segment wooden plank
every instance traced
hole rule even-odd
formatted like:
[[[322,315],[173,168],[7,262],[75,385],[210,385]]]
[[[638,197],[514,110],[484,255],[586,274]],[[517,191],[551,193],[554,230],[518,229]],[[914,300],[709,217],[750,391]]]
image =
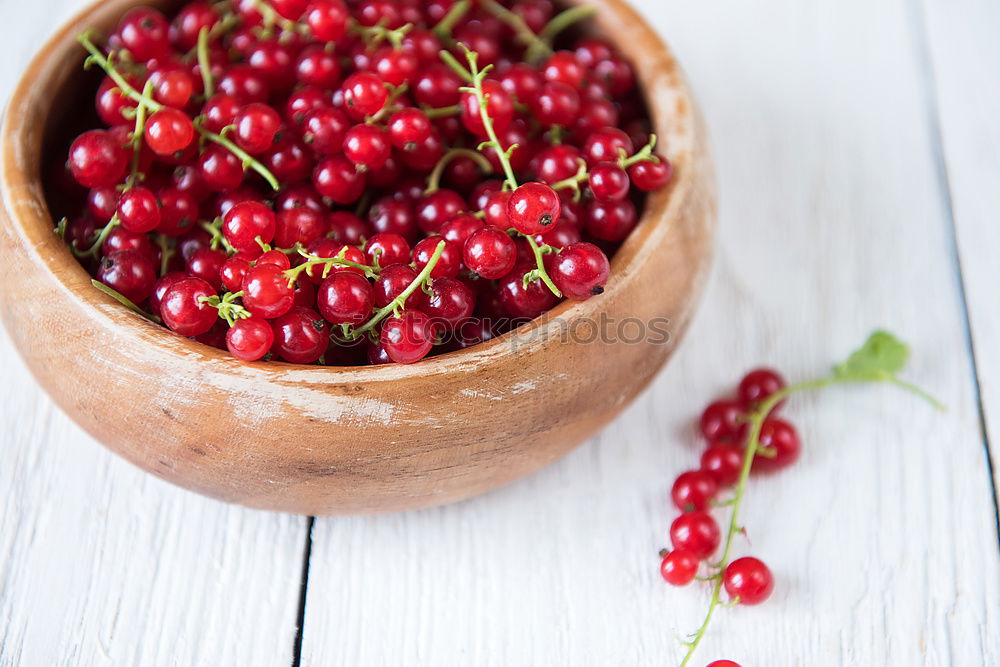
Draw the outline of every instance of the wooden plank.
[[[1000,85],[996,82],[1000,68],[1000,5],[986,0],[961,0],[947,3],[936,0],[922,0],[922,18],[928,38],[928,52],[936,95],[935,99],[941,132],[944,174],[950,187],[951,202],[978,371],[984,426],[991,440],[995,486],[1000,486],[997,444],[1000,440],[1000,348],[995,344],[1000,338],[1000,302],[996,299],[997,257],[1000,250],[1000,226],[996,222],[1000,207],[1000,125],[996,120],[1000,111]]]
[[[983,452],[944,190],[935,170],[933,132],[910,6],[903,0],[875,3],[862,0],[671,2],[636,2],[675,46],[699,90],[716,143],[724,199],[718,262],[709,297],[678,359],[645,396],[601,436],[540,474],[489,496],[449,508],[365,519],[316,521],[303,642],[303,664],[671,664],[679,654],[676,638],[697,626],[708,598],[702,589],[673,590],[658,580],[656,555],[673,515],[667,497],[672,476],[696,463],[698,451],[691,424],[700,407],[756,362],[774,363],[795,379],[816,375],[880,325],[910,340],[916,355],[908,375],[934,391],[950,408],[945,415],[889,388],[837,390],[793,402],[787,413],[799,426],[807,448],[796,470],[751,484],[744,518],[753,542],[738,549],[765,558],[780,581],[771,603],[755,609],[722,610],[695,664],[724,657],[759,665],[975,665],[1000,663],[1000,573],[988,472]]]
[[[39,390],[13,350],[5,334],[0,334],[0,413],[0,638],[0,665],[291,665],[300,586],[305,519],[246,511],[207,500],[168,485],[115,458],[66,419]],[[49,31],[86,3],[77,0],[39,4],[23,3],[5,8],[4,19],[18,29],[6,31],[0,53],[7,66],[0,70],[0,90],[5,98],[22,68]]]

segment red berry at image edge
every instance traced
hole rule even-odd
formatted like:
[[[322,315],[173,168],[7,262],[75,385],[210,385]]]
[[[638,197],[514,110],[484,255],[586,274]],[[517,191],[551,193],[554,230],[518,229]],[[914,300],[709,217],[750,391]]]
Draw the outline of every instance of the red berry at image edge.
[[[738,399],[746,409],[751,409],[754,405],[759,403],[785,387],[786,383],[782,376],[772,369],[760,368],[750,372],[742,378],[738,388]],[[781,407],[783,400],[775,407]]]
[[[758,559],[751,557],[743,557],[733,561],[727,566],[723,575],[723,585],[730,599],[739,599],[739,604],[748,605],[757,605],[767,600],[773,591],[774,585],[773,575],[767,566]]]
[[[738,663],[728,660],[722,659],[724,660],[718,660],[708,664],[706,667],[741,667]]]
[[[81,128],[45,170],[51,209],[67,220],[56,227],[92,276],[175,332],[221,349],[238,359],[338,365],[408,363],[482,343],[548,311],[564,299],[594,299],[613,280],[612,255],[640,221],[645,192],[665,187],[674,175],[670,162],[653,151],[650,116],[631,66],[616,47],[584,23],[559,35],[556,52],[534,60],[522,40],[510,39],[503,21],[481,7],[454,13],[453,0],[433,0],[422,8],[410,2],[323,0],[188,0],[167,13],[146,6],[128,10],[104,38],[95,30],[80,37],[101,72],[87,96],[95,124]],[[712,484],[726,485],[732,456],[716,456],[678,483],[677,501],[690,508],[708,507]],[[559,12],[549,3],[527,0],[503,4],[534,33],[543,35]],[[740,400],[749,406],[773,389],[773,378],[758,373],[741,388]],[[777,468],[795,457],[784,430],[770,426]],[[738,438],[742,429],[725,410],[709,425],[712,436]],[[440,59],[445,46],[462,66],[486,74],[469,80]],[[475,55],[451,48],[451,39],[472,49]],[[406,303],[391,303],[406,290]]]

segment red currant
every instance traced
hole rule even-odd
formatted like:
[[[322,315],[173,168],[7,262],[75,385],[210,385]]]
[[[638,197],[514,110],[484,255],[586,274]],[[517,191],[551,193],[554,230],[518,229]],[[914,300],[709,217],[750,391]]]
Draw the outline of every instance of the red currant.
[[[317,303],[319,311],[326,320],[333,324],[361,324],[371,315],[373,300],[373,289],[367,279],[355,273],[343,271],[333,273],[321,283],[317,295]]]
[[[405,310],[400,317],[391,317],[384,321],[380,337],[380,343],[386,353],[394,362],[406,364],[418,361],[427,355],[433,345],[434,339],[434,328],[429,317],[421,311],[415,310]]]
[[[686,471],[677,477],[673,485],[671,493],[672,500],[677,507],[685,512],[708,509],[718,490],[718,485],[715,479],[710,473],[700,470]]]
[[[542,183],[533,182],[520,185],[511,195],[508,201],[506,211],[509,224],[523,234],[536,234],[543,233],[558,221],[561,211],[561,204],[558,196],[552,188]]]
[[[194,127],[190,118],[182,111],[170,107],[166,107],[150,115],[146,123],[144,136],[147,144],[158,155],[165,156],[174,154],[182,151],[190,145],[194,137]]]
[[[623,200],[628,195],[630,183],[629,178],[624,169],[613,163],[601,163],[590,169],[588,184],[595,199],[602,202],[611,202]]]
[[[126,230],[136,233],[146,233],[156,228],[160,222],[160,212],[158,203],[155,196],[149,189],[142,187],[137,187],[123,193],[118,203],[117,211],[120,222]]]
[[[199,335],[209,331],[218,319],[218,311],[204,301],[210,297],[216,296],[216,291],[205,281],[199,278],[185,278],[174,283],[165,291],[160,301],[160,314],[167,327],[178,334],[189,337]]]
[[[801,444],[798,434],[792,425],[781,419],[774,417],[768,417],[763,422],[759,436],[759,442],[762,450],[753,458],[752,469],[756,472],[775,472],[791,465],[798,459],[801,451]],[[766,456],[765,453],[773,453],[775,456]]]
[[[76,181],[85,187],[94,188],[116,185],[124,175],[128,162],[128,156],[120,143],[116,141],[110,132],[103,130],[90,130],[78,136],[71,145],[68,162],[72,174]]]
[[[699,558],[693,553],[685,549],[675,549],[663,556],[660,567],[660,573],[664,580],[674,586],[682,586],[691,583],[696,575],[699,565]]]
[[[773,591],[774,585],[773,575],[767,566],[761,561],[752,557],[743,557],[733,561],[726,567],[723,577],[723,584],[727,593],[731,599],[738,599],[739,604],[750,605],[757,605],[767,600]]]
[[[271,349],[275,356],[291,363],[308,364],[316,362],[326,351],[330,341],[327,324],[318,313],[307,308],[296,307],[289,312],[274,319],[271,323],[274,335],[274,341]]]
[[[747,373],[739,384],[738,393],[739,400],[748,409],[766,399],[776,392],[786,387],[786,383],[782,376],[772,369],[760,368]],[[783,405],[783,400],[776,407]]]
[[[712,403],[705,409],[700,418],[700,429],[705,438],[710,442],[715,442],[722,439],[729,439],[741,442],[747,431],[747,424],[744,420],[745,414],[742,406],[736,401],[721,400]]]
[[[699,559],[705,559],[712,555],[719,545],[721,538],[720,529],[714,519],[707,513],[702,510],[683,514],[673,521],[670,527],[670,533],[671,541],[675,549],[685,549],[691,552]]]
[[[277,112],[270,106],[260,103],[251,103],[241,108],[236,115],[233,122],[235,128],[232,134],[233,140],[239,147],[251,154],[257,154],[262,153],[270,149],[280,128],[281,120]]]
[[[610,274],[610,264],[603,251],[592,243],[580,242],[565,247],[557,254],[550,254],[545,257],[545,264],[551,278],[564,296],[576,300],[583,300],[602,293]]]
[[[139,305],[149,296],[156,280],[156,273],[151,259],[145,254],[131,250],[121,250],[105,255],[101,260],[97,276],[98,280],[121,294],[134,303]]]
[[[639,189],[645,191],[653,191],[664,187],[671,179],[673,170],[670,162],[660,154],[654,153],[658,161],[641,161],[634,164],[629,168],[629,174],[634,185]]]
[[[515,243],[506,233],[494,227],[480,229],[469,237],[464,246],[463,255],[464,262],[467,267],[485,279],[500,279],[511,271],[517,259],[517,255]]]
[[[711,445],[703,452],[700,462],[701,469],[711,475],[719,486],[731,486],[737,482],[744,462],[744,450],[740,447],[728,443],[724,441],[719,441]]]
[[[259,247],[257,239],[265,244],[270,243],[274,237],[276,226],[276,220],[274,212],[263,204],[255,201],[245,201],[234,205],[224,216],[222,230],[227,241],[238,251],[249,251]]]
[[[258,264],[247,271],[243,281],[243,304],[252,314],[268,319],[276,318],[289,312],[293,306],[294,300],[294,289],[288,285],[288,279],[283,269],[272,264]]]
[[[230,353],[238,359],[246,361],[254,361],[266,356],[274,341],[274,335],[272,327],[266,320],[255,317],[237,320],[226,334],[226,346]]]

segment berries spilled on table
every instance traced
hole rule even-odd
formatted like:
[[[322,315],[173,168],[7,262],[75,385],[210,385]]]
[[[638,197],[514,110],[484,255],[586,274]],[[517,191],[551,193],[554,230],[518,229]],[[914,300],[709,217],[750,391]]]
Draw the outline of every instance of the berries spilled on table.
[[[96,112],[104,128],[81,131],[68,148],[66,167],[76,185],[60,191],[59,203],[79,201],[56,228],[105,293],[179,334],[225,348],[237,359],[344,365],[407,363],[490,339],[552,308],[563,298],[582,300],[600,295],[612,276],[608,257],[636,226],[644,193],[665,187],[672,178],[671,165],[656,147],[632,68],[612,44],[578,29],[594,10],[585,6],[558,11],[552,0],[400,0],[234,0],[211,3],[195,0],[169,18],[153,8],[132,8],[105,40],[89,32],[78,38],[89,54],[85,66],[104,73],[95,93]]]
[[[749,556],[731,559],[736,536],[747,534],[738,519],[750,473],[773,473],[795,464],[801,449],[800,439],[792,424],[776,416],[790,395],[801,391],[821,389],[835,384],[883,382],[901,387],[942,408],[928,393],[898,377],[910,354],[907,346],[887,332],[877,331],[843,363],[836,365],[830,375],[788,386],[783,377],[772,369],[758,368],[742,377],[735,396],[714,401],[703,410],[697,425],[707,445],[700,457],[700,468],[683,472],[675,479],[670,494],[674,506],[682,512],[668,527],[672,548],[660,550],[660,574],[667,583],[681,587],[698,580],[711,583],[711,599],[702,624],[684,644],[686,650],[679,667],[686,667],[703,639],[715,610],[722,604],[722,590],[728,597],[728,606],[760,604],[768,600],[774,589],[774,575],[762,560]],[[730,513],[727,529],[722,530],[711,513],[713,509],[729,509]],[[707,667],[740,667],[730,660],[717,660]],[[707,573],[699,578],[699,569],[704,561]],[[713,558],[721,545],[722,551],[717,560]]]

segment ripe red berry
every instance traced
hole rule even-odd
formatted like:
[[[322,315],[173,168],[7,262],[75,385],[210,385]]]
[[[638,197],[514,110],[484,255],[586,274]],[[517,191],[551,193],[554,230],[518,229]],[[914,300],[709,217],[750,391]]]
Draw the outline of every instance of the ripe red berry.
[[[536,234],[543,233],[558,221],[561,211],[561,204],[558,196],[552,188],[542,183],[530,182],[519,186],[511,195],[507,204],[506,211],[509,224],[523,234]]]
[[[266,320],[256,317],[237,320],[226,334],[226,346],[230,353],[239,360],[250,361],[257,360],[265,356],[272,346],[274,339],[274,334],[271,326]]]
[[[317,304],[319,311],[326,320],[332,324],[361,324],[371,315],[373,300],[373,289],[367,279],[353,272],[341,271],[333,273],[322,282],[317,293]]]
[[[328,197],[336,203],[343,204],[349,204],[355,202],[361,195],[364,189],[365,183],[364,175],[357,171],[354,164],[342,155],[335,155],[318,162],[313,173],[313,183],[317,191],[324,197]]]
[[[475,304],[475,298],[472,292],[463,282],[450,278],[444,277],[433,280],[430,287],[430,292],[424,300],[422,307],[424,313],[439,327],[445,331],[452,331],[465,323],[472,314]]]
[[[294,289],[288,285],[288,279],[282,268],[271,264],[258,264],[247,271],[242,285],[243,297],[243,305],[254,315],[268,319],[276,318],[287,313],[294,305]]]
[[[216,296],[216,292],[209,283],[199,278],[186,278],[176,282],[167,289],[160,300],[160,314],[166,326],[180,335],[189,337],[199,335],[209,331],[218,319],[218,310],[203,301],[209,297]]]
[[[514,105],[509,93],[503,87],[499,81],[488,79],[482,83],[483,92],[487,97],[486,111],[492,122],[495,132],[499,134],[506,130],[514,118]],[[466,129],[478,137],[485,138],[487,134],[482,119],[479,99],[474,93],[466,91],[461,93],[460,102],[462,110],[461,120]]]
[[[136,233],[146,233],[156,228],[160,222],[160,212],[158,203],[155,196],[149,189],[142,187],[136,187],[122,194],[118,202],[117,211],[120,222],[126,230]]]
[[[674,482],[671,492],[672,501],[682,512],[698,511],[708,509],[718,490],[718,485],[715,479],[710,473],[700,470],[694,470],[681,473]]]
[[[194,137],[194,126],[189,116],[182,111],[170,107],[166,107],[153,113],[146,122],[144,135],[147,144],[157,155],[168,156],[182,151],[190,145]]]
[[[595,199],[602,202],[610,202],[619,201],[627,197],[630,185],[629,178],[624,169],[613,163],[601,163],[590,169],[588,184]]]
[[[445,244],[440,256],[430,273],[431,278],[455,277],[460,269],[462,260],[462,252],[460,248],[451,242],[445,241],[439,236],[432,236],[422,240],[413,247],[412,254],[414,264],[418,272],[428,264],[439,244],[443,242]]]
[[[595,166],[603,162],[616,162],[623,156],[631,156],[634,150],[632,141],[626,133],[620,129],[611,127],[606,127],[591,133],[584,142],[582,149],[583,156],[589,166]]]
[[[766,399],[786,386],[785,380],[776,371],[766,368],[758,368],[746,374],[739,384],[738,393],[739,400],[748,410],[756,404]],[[781,401],[776,407],[780,407],[785,401]]]
[[[375,125],[359,124],[352,127],[345,135],[343,145],[344,155],[354,164],[366,169],[377,169],[385,165],[391,154],[391,147],[383,130]]]
[[[259,248],[257,239],[267,245],[274,237],[276,226],[275,214],[265,205],[256,201],[245,201],[234,205],[224,216],[222,230],[227,241],[238,251],[250,251]]]
[[[730,598],[739,600],[739,604],[750,605],[760,604],[768,599],[773,591],[774,585],[773,575],[767,566],[761,561],[752,557],[743,557],[733,561],[726,567],[723,577],[723,585]]]
[[[302,141],[315,152],[321,155],[333,155],[341,152],[346,134],[351,125],[345,114],[337,108],[326,107],[308,111],[304,116],[302,122]]]
[[[376,307],[381,308],[385,307],[400,295],[417,278],[417,272],[408,265],[398,264],[385,267],[374,282],[374,303]],[[405,300],[404,307],[410,309],[419,309],[422,305],[425,296],[422,290],[417,289]]]
[[[799,458],[801,447],[799,436],[793,426],[784,420],[774,417],[768,417],[763,422],[759,436],[760,449],[754,458],[751,469],[756,472],[775,472],[791,465]],[[775,456],[766,456],[765,452],[772,452]]]
[[[632,201],[626,200],[607,202],[594,201],[588,206],[586,216],[586,229],[594,237],[602,241],[617,242],[624,240],[637,224],[637,213]]]
[[[291,363],[308,364],[316,362],[326,351],[330,341],[328,326],[319,314],[308,308],[296,307],[289,312],[274,319],[271,324],[274,335],[274,341],[271,348],[276,357]]]
[[[685,549],[675,549],[665,555],[661,561],[660,570],[661,575],[666,582],[676,586],[687,585],[693,581],[699,566],[699,559],[694,553]]]
[[[731,486],[737,482],[744,462],[744,450],[740,447],[730,444],[725,441],[720,441],[710,445],[702,454],[700,462],[701,469],[711,475],[719,486]]]
[[[113,134],[105,130],[90,130],[78,136],[70,147],[68,163],[72,174],[76,181],[85,187],[94,188],[116,185],[125,173],[128,162],[128,156],[121,144],[115,140]]]
[[[344,81],[342,88],[345,108],[351,116],[359,120],[376,113],[382,109],[388,97],[388,92],[383,81],[377,75],[365,72],[358,72],[350,76]]]
[[[532,102],[531,107],[536,119],[543,125],[569,127],[575,122],[580,110],[580,97],[576,89],[564,83],[557,81],[550,81],[545,83]]]
[[[691,552],[699,559],[705,559],[712,555],[719,545],[721,538],[720,530],[714,519],[707,513],[702,510],[683,514],[673,521],[670,527],[671,542],[675,549],[685,549]]]
[[[517,256],[515,242],[504,232],[491,226],[474,232],[465,243],[463,253],[463,259],[466,266],[484,279],[499,279],[509,273],[514,266]]]
[[[145,254],[132,250],[120,250],[106,255],[101,260],[97,276],[98,280],[121,294],[136,304],[141,304],[150,294],[156,279],[156,272],[151,259]]]
[[[747,431],[747,424],[743,421],[745,414],[743,407],[736,401],[721,400],[712,403],[705,409],[700,418],[700,429],[705,438],[710,442],[714,442],[724,439],[728,439],[741,442]]]
[[[673,171],[671,163],[664,157],[658,153],[654,153],[657,161],[643,161],[633,164],[629,169],[629,175],[633,184],[642,191],[652,191],[662,188],[670,181]]]
[[[432,131],[432,126],[426,114],[418,109],[412,108],[404,108],[394,113],[387,122],[388,135],[392,145],[401,150],[413,150],[419,144],[427,140]]]
[[[411,249],[405,238],[399,234],[390,232],[381,232],[373,235],[365,245],[365,256],[369,264],[383,267],[395,264],[407,263],[410,257]]]
[[[708,667],[740,667],[740,665],[733,661],[725,659],[714,661],[706,666]]]
[[[550,309],[557,303],[558,299],[540,279],[530,280],[525,286],[524,277],[527,272],[534,269],[534,265],[518,263],[508,274],[501,278],[497,286],[498,301],[506,315],[510,317],[532,319]]]
[[[139,7],[129,11],[123,16],[118,25],[117,36],[122,46],[128,50],[135,61],[144,62],[164,55],[170,50],[169,37],[169,24],[165,17],[158,10],[146,7]]]
[[[271,107],[262,103],[251,103],[241,108],[237,113],[233,121],[235,128],[232,134],[233,141],[241,148],[251,154],[257,154],[262,153],[270,149],[280,128],[281,120],[277,112]]]
[[[418,361],[427,355],[433,345],[434,339],[434,330],[430,318],[422,312],[417,310],[405,310],[400,317],[389,317],[383,324],[379,342],[393,362],[406,364]]]
[[[592,243],[580,242],[566,246],[559,253],[547,255],[545,259],[545,265],[554,283],[568,299],[583,300],[602,293],[610,274],[610,264],[603,251]]]

